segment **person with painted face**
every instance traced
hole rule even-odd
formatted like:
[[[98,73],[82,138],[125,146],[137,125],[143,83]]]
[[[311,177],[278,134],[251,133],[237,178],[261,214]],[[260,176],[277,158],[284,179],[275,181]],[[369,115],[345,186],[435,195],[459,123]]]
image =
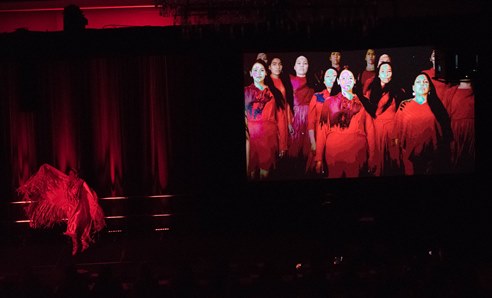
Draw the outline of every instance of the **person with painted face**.
[[[377,70],[378,74],[372,81],[364,95],[358,94],[362,103],[365,104],[366,109],[374,119],[375,137],[376,151],[378,156],[376,160],[378,166],[374,175],[399,174],[399,150],[394,141],[396,138],[394,128],[394,118],[396,110],[400,103],[405,97],[405,93],[403,89],[395,84],[393,66],[390,62],[382,62]]]
[[[431,79],[427,73],[423,72],[416,76],[412,86],[414,97],[401,102],[395,115],[395,128],[396,136],[395,143],[400,147],[400,156],[404,170],[404,175],[414,175],[444,173],[449,170],[450,156],[450,143],[452,140],[452,134],[449,116],[444,106],[436,93],[436,89]]]
[[[288,153],[289,157],[300,160],[304,165],[306,160],[311,152],[311,147],[307,131],[308,123],[308,118],[309,104],[314,93],[314,89],[309,86],[307,78],[307,75],[309,67],[308,59],[304,56],[298,56],[294,65],[295,75],[290,75],[290,79],[293,89],[293,104],[294,114],[293,127],[294,131],[291,137],[291,142]]]
[[[267,67],[264,61],[259,59],[254,62],[249,73],[253,80],[250,85],[245,87],[245,110],[247,121],[247,126],[249,145],[248,171],[250,179],[265,179],[269,177],[270,172],[275,165],[277,153],[287,151],[287,144],[284,143],[285,138],[282,134],[286,134],[286,127],[284,126],[283,113],[279,107],[282,103],[275,98],[271,91],[264,81],[267,74]]]
[[[340,92],[340,88],[338,84],[336,84],[336,80],[338,76],[338,72],[334,67],[329,67],[324,74],[324,81],[325,89],[320,92],[315,93],[310,101],[308,117],[308,133],[311,146],[311,154],[308,159],[306,166],[306,171],[313,170],[315,166],[314,157],[316,154],[316,139],[318,124],[320,120],[321,111],[323,104],[330,96],[334,96]]]
[[[383,54],[379,57],[377,66],[378,70],[379,68],[383,62],[391,62],[391,56],[388,54]],[[366,94],[369,89],[369,87],[376,76],[372,76],[365,81],[363,85],[363,94]],[[377,71],[376,72],[377,74]]]
[[[316,171],[321,172],[324,157],[327,167],[327,178],[358,177],[365,174],[363,170],[367,169],[374,170],[376,166],[374,159],[375,155],[374,134],[374,129],[372,119],[363,106],[358,97],[353,91],[356,80],[352,71],[344,68],[339,75],[337,81],[342,91],[335,95],[330,97],[324,101],[321,112],[316,143],[316,153],[315,157],[316,165]]]

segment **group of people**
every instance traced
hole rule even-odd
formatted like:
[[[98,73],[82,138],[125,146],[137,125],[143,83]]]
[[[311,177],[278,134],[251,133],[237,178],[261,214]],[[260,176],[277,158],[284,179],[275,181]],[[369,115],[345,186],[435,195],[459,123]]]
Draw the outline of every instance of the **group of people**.
[[[466,76],[455,82],[437,78],[435,70],[435,50],[430,55],[431,68],[417,72],[411,85],[411,90],[406,90],[397,78],[400,74],[391,61],[390,54],[381,54],[376,64],[376,50],[368,49],[365,56],[366,65],[357,71],[340,63],[341,52],[335,51],[330,54],[330,66],[308,77],[309,61],[305,55],[298,55],[290,73],[283,65],[282,57],[260,53],[248,68],[252,82],[245,86],[246,164],[248,179],[320,177],[335,178],[368,176],[411,175],[473,172],[475,163],[474,93],[471,78]]]

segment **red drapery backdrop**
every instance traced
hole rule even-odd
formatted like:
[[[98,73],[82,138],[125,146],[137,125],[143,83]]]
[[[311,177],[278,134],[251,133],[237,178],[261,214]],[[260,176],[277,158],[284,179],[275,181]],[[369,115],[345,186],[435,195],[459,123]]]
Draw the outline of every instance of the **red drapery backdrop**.
[[[49,163],[63,171],[71,167],[79,170],[81,177],[90,183],[100,196],[139,195],[152,195],[165,193],[168,182],[168,110],[167,57],[163,55],[114,55],[110,56],[88,57],[34,58],[1,62],[0,80],[2,147],[2,190],[15,196],[15,189],[26,181],[44,163]]]

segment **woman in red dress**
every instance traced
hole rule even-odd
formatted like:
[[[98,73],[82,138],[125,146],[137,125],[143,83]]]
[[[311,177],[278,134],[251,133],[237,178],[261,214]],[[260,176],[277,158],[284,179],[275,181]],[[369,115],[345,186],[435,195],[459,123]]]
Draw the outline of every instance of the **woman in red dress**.
[[[72,238],[72,253],[74,256],[77,252],[86,250],[90,244],[94,242],[94,237],[95,233],[101,231],[105,225],[104,214],[98,202],[98,197],[94,190],[82,179],[78,177],[77,171],[71,170],[68,175],[47,164],[43,164],[36,173],[23,185],[17,190],[23,200],[29,202],[25,210],[30,221],[31,228],[48,228],[67,219],[67,228],[64,234]]]
[[[322,108],[318,130],[316,154],[316,170],[320,172],[324,157],[327,165],[328,178],[354,177],[358,177],[363,174],[364,169],[373,170],[375,166],[374,159],[375,155],[374,136],[374,129],[371,116],[367,112],[357,96],[353,93],[353,89],[356,82],[354,75],[350,70],[346,69],[341,71],[338,80],[337,80],[341,88],[341,92],[334,96],[329,97],[324,103]]]
[[[323,104],[330,96],[338,94],[340,90],[339,85],[335,83],[338,76],[338,72],[334,67],[329,67],[324,74],[324,82],[325,88],[320,92],[315,93],[312,98],[309,105],[308,120],[308,133],[311,146],[311,153],[312,153],[308,159],[306,166],[306,171],[314,170],[315,165],[314,158],[316,154],[316,142],[317,130]]]
[[[284,139],[282,142],[288,145],[289,140],[289,133],[290,134],[293,134],[294,130],[292,125],[294,116],[293,111],[293,89],[288,75],[283,75],[283,66],[282,61],[279,57],[274,57],[268,67],[270,71],[270,75],[265,78],[265,83],[273,94],[283,114],[283,120],[285,123],[281,124],[288,128],[288,134],[281,135]],[[285,153],[281,151],[279,155],[283,157]]]
[[[296,60],[294,67],[296,75],[290,75],[290,78],[294,93],[294,115],[293,126],[294,132],[291,139],[291,143],[289,147],[288,155],[293,158],[302,160],[303,168],[307,158],[311,152],[311,146],[307,131],[309,104],[315,90],[308,85],[307,74],[309,66],[308,59],[303,56],[299,56]]]
[[[405,175],[428,174],[447,172],[449,168],[450,159],[449,152],[452,135],[449,116],[443,104],[436,94],[436,90],[431,79],[427,73],[421,72],[416,78],[412,88],[414,93],[414,97],[401,102],[395,115],[395,122],[396,136],[395,143],[399,145],[401,158],[403,165]]]
[[[377,76],[373,79],[364,95],[360,95],[362,103],[367,102],[366,108],[373,118],[374,122],[376,150],[378,154],[376,161],[378,165],[375,174],[378,175],[386,175],[399,174],[399,149],[395,142],[394,118],[396,110],[400,103],[405,97],[403,89],[395,84],[393,77],[393,65],[389,62],[383,62],[377,69]]]
[[[287,145],[284,141],[287,128],[285,126],[284,114],[278,106],[282,104],[276,101],[276,99],[264,81],[267,74],[267,67],[263,60],[256,60],[250,71],[250,75],[253,79],[253,83],[245,88],[245,109],[247,121],[247,129],[249,137],[249,146],[248,171],[250,179],[264,179],[269,177],[270,172],[274,166],[278,153],[287,151]]]

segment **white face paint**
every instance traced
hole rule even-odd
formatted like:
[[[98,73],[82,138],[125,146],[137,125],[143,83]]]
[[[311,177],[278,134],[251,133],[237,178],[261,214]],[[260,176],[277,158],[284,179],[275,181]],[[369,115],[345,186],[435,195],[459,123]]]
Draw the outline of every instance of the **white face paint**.
[[[324,81],[324,83],[327,88],[331,88],[336,80],[337,76],[337,72],[334,69],[330,68],[325,72]]]
[[[352,72],[348,70],[343,70],[340,75],[338,82],[341,87],[342,91],[350,91],[352,90],[354,85],[355,85],[355,78]]]
[[[415,96],[418,96],[427,95],[430,89],[430,85],[428,80],[426,76],[422,74],[417,76],[414,82],[413,89],[414,93],[415,91]]]
[[[255,84],[262,83],[263,83],[264,79],[266,75],[266,71],[263,65],[259,63],[255,63],[252,68],[250,72],[250,75],[253,79]]]
[[[390,65],[388,64],[383,64],[380,68],[379,73],[379,77],[381,81],[382,84],[386,84],[390,82],[392,78],[392,69]]]

